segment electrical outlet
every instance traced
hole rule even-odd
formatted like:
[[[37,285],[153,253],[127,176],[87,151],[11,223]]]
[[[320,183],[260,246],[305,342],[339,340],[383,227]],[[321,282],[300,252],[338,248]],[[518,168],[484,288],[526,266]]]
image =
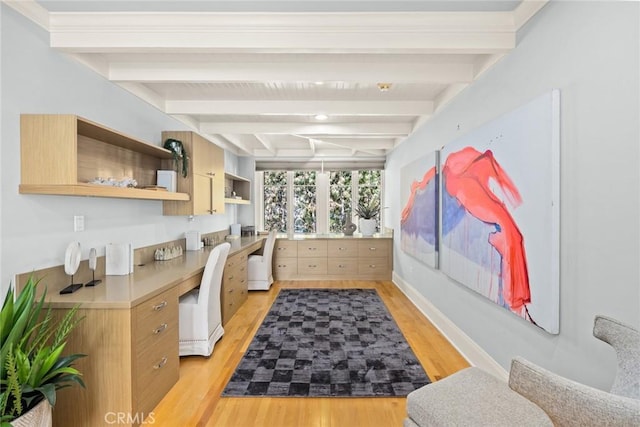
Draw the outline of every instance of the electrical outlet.
[[[77,215],[75,216],[74,217],[74,230],[75,232],[84,231],[85,225],[84,220],[84,216],[82,215]]]

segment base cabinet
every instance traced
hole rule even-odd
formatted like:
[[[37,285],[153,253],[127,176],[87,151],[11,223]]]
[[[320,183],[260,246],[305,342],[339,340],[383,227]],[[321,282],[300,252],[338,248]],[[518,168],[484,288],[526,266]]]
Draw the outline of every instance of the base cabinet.
[[[86,389],[75,386],[59,390],[56,405],[53,410],[53,420],[55,426],[96,426],[114,424],[129,426],[141,426],[144,420],[179,378],[178,333],[178,290],[173,288],[130,309],[80,309],[78,315],[85,318],[72,333],[65,349],[66,353],[87,353],[87,357],[77,360],[75,366],[83,375]],[[53,309],[54,316],[63,316],[67,309]]]
[[[247,251],[241,251],[229,257],[226,262],[223,274],[223,279],[221,291],[222,319],[222,324],[225,325],[229,321],[239,308],[248,299],[248,280],[247,263],[248,255]]]
[[[280,280],[391,280],[392,270],[392,238],[333,238],[331,239],[309,239],[299,240],[277,239],[274,250],[273,268],[274,278]]]

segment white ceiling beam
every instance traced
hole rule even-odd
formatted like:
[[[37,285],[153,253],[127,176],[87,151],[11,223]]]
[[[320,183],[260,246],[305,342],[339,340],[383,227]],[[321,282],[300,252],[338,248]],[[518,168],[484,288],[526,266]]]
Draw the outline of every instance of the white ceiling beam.
[[[200,132],[212,134],[296,134],[314,136],[312,135],[325,134],[343,135],[347,136],[355,134],[397,136],[403,135],[405,136],[412,132],[412,125],[407,123],[347,123],[325,124],[312,124],[277,122],[226,122],[222,123],[212,122],[202,122],[200,125]]]
[[[434,105],[432,101],[357,101],[351,100],[337,101],[315,100],[304,101],[296,100],[191,100],[187,101],[169,100],[165,102],[165,113],[170,114],[226,115],[260,115],[264,114],[312,116],[319,113],[324,113],[330,115],[388,115],[413,116],[433,113]]]
[[[276,153],[276,150],[272,143],[266,135],[256,134],[255,137],[264,147],[266,149],[270,152],[274,154]]]
[[[223,52],[230,49],[243,52],[307,52],[311,49],[317,52],[338,52],[469,53],[494,53],[505,52],[516,46],[513,12],[450,12],[320,13],[253,13],[177,12],[165,13],[159,12],[139,13],[126,12],[76,13],[54,12],[49,15],[50,41],[52,47],[75,52],[152,52],[156,51],[191,52]]]
[[[375,139],[371,138],[367,139],[349,138],[321,138],[319,137],[314,139],[316,139],[325,143],[329,144],[333,144],[343,146],[349,146],[353,147],[357,149],[361,148],[366,150],[367,149],[392,149],[394,146],[394,139]]]
[[[240,150],[242,151],[248,155],[252,155],[253,154],[253,150],[245,145],[237,136],[230,134],[222,134],[219,136],[221,136],[230,142],[234,145]]]
[[[523,0],[513,12],[514,22],[514,26],[516,30],[521,28],[526,22],[548,3],[549,0]]]
[[[161,111],[164,111],[165,107],[164,99],[155,92],[149,89],[145,86],[143,84],[131,82],[123,82],[117,84],[122,87],[126,90],[142,99]]]
[[[34,0],[2,0],[2,2],[6,4],[44,29],[49,31],[49,11]]]
[[[143,62],[116,62],[110,64],[108,78],[113,81],[170,82],[184,82],[188,81],[205,82],[270,81],[328,81],[418,83],[424,82],[443,84],[455,82],[471,82],[475,74],[473,64],[459,63],[427,63],[399,58],[391,59],[353,62],[332,60],[318,61],[314,61],[271,62],[267,59],[243,62],[156,62],[152,60]]]

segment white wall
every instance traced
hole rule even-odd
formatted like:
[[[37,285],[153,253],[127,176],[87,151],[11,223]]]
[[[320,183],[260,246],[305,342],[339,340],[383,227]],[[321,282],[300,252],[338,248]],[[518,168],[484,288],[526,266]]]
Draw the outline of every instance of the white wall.
[[[236,208],[229,208],[225,214],[202,217],[196,217],[192,223],[185,217],[166,217],[162,215],[162,202],[158,201],[17,194],[20,177],[20,143],[19,118],[21,113],[67,113],[76,114],[156,145],[161,145],[161,130],[182,130],[186,127],[70,58],[48,48],[48,33],[2,3],[1,25],[2,49],[1,88],[2,92],[0,174],[1,190],[0,235],[1,239],[0,288],[2,300],[13,274],[63,264],[66,245],[71,241],[79,240],[83,249],[83,259],[87,259],[89,247],[97,247],[99,255],[104,255],[104,247],[107,242],[129,241],[138,247],[181,238],[185,230],[194,229],[207,232],[225,229],[230,223],[235,222]],[[73,233],[73,215],[84,215],[86,231]],[[235,154],[225,153],[225,161],[232,169],[237,167]]]
[[[386,190],[391,199],[386,224],[399,232],[401,201],[397,191],[401,167],[426,153],[554,88],[561,89],[561,184],[560,335],[547,334],[403,253],[397,239],[394,248],[394,269],[396,274],[416,289],[507,370],[512,356],[521,355],[555,372],[600,388],[609,388],[615,372],[615,358],[612,349],[591,336],[594,314],[606,314],[635,325],[640,325],[639,222],[640,175],[639,126],[639,28],[640,6],[635,2],[568,2],[552,1],[519,32],[517,48],[437,114],[388,156]]]

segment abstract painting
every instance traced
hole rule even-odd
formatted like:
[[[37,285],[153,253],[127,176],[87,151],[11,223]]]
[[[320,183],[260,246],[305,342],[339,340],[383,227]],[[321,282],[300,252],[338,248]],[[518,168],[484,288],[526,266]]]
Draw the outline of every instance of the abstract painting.
[[[550,333],[557,334],[559,329],[559,91],[554,90],[446,145],[441,152],[442,196],[440,268],[449,277],[481,294],[513,313]]]
[[[438,159],[438,152],[433,152],[403,167],[401,173],[401,199],[404,203],[401,215],[401,247],[403,251],[431,267],[436,268],[438,260],[438,240],[439,236],[438,225],[439,176],[437,171]]]

